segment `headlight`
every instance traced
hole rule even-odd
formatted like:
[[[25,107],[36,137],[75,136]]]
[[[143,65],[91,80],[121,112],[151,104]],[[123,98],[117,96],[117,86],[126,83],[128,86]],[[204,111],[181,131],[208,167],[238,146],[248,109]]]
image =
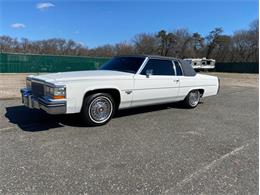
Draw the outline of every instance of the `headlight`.
[[[31,79],[27,78],[26,79],[26,87],[29,89],[31,89]]]
[[[57,87],[45,86],[45,95],[48,96],[53,99],[64,99],[66,96],[66,88],[64,87]]]

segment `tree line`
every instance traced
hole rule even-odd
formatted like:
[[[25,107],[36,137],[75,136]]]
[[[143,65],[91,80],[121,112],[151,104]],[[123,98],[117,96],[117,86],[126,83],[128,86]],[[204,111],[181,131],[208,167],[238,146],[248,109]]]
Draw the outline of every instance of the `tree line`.
[[[165,29],[155,33],[141,33],[133,37],[131,41],[118,43],[119,44],[108,44],[94,48],[89,48],[72,40],[57,38],[35,41],[31,41],[26,38],[19,39],[8,36],[0,36],[0,48],[1,52],[9,52],[24,53],[41,54],[64,55],[89,56],[96,57],[109,57],[117,55],[140,54],[149,54],[167,56],[171,56],[179,58],[200,58],[204,57],[208,58],[212,58],[219,62],[258,62],[259,44],[258,35],[259,37],[259,22],[258,19],[250,24],[248,29],[245,29],[237,31],[232,35],[225,35],[223,29],[218,27],[212,30],[208,35],[204,36],[197,32],[193,33],[186,29],[178,29],[168,32]]]

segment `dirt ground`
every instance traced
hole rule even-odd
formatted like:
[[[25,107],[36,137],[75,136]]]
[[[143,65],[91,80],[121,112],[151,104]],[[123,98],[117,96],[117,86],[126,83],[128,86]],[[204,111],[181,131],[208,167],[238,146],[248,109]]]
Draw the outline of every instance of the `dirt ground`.
[[[20,89],[24,87],[25,85],[25,80],[26,76],[31,74],[33,73],[14,73],[10,74],[8,73],[6,74],[0,74],[0,99],[6,99],[19,98],[20,96]],[[229,73],[215,73],[211,72],[209,73],[201,73],[203,74],[207,74],[217,76],[219,77],[221,82],[221,86],[229,86],[248,87],[258,87],[258,83],[259,75],[257,74],[249,74]]]
[[[213,72],[209,73],[204,73],[202,74],[207,74],[220,77],[221,82],[221,86],[229,86],[246,87],[258,87],[259,85],[259,75],[257,74],[249,74],[231,73],[222,73]]]
[[[26,86],[25,80],[26,76],[31,75],[31,73],[1,73],[0,76],[0,99],[9,99],[16,98],[20,97],[20,89]]]

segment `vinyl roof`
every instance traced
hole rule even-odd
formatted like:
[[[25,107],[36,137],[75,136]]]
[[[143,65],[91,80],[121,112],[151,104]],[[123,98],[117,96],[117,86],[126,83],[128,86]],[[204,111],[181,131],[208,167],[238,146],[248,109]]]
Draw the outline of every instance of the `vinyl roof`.
[[[178,59],[176,58],[168,56],[165,56],[153,55],[139,54],[135,54],[137,55],[119,55],[114,57],[144,57],[145,58],[146,57],[156,59],[163,59],[166,60],[164,59],[173,60]]]
[[[151,55],[142,54],[140,55],[124,55],[114,56],[117,57],[141,57],[145,58],[147,57],[153,59],[171,60],[177,60],[179,61],[182,68],[183,75],[186,76],[195,76],[196,74],[195,70],[192,68],[191,64],[184,60],[179,59],[172,57],[165,56]]]

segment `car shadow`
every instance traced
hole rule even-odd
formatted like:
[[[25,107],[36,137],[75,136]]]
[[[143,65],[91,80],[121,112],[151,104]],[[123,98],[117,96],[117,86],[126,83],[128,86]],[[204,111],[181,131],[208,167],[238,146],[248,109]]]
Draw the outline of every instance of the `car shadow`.
[[[186,109],[181,102],[174,102],[176,103],[160,104],[158,105],[144,106],[133,108],[126,109],[120,110],[115,114],[114,118],[118,118],[123,117],[130,115],[133,115],[145,113],[158,111],[168,109],[174,108],[175,109]]]
[[[69,126],[86,127],[82,122],[80,118],[79,114],[57,115],[50,115],[45,112],[41,110],[34,109],[30,109],[26,107],[21,105],[21,106],[6,107],[6,111],[5,116],[9,121],[9,122],[19,126],[19,128],[25,131],[33,132],[40,131],[44,131],[49,130],[55,128],[63,127],[67,125]]]
[[[50,115],[41,110],[33,109],[29,109],[26,107],[21,105],[21,106],[6,107],[6,111],[5,116],[9,121],[9,122],[14,124],[24,131],[35,132],[40,131],[44,131],[49,130],[54,128],[58,128],[66,126],[79,127],[90,127],[83,123],[79,114],[55,115]],[[114,118],[126,117],[126,116],[139,114],[174,108],[175,109],[184,109],[181,103],[172,103],[170,104],[163,104],[159,105],[149,106],[120,110],[115,114]]]

